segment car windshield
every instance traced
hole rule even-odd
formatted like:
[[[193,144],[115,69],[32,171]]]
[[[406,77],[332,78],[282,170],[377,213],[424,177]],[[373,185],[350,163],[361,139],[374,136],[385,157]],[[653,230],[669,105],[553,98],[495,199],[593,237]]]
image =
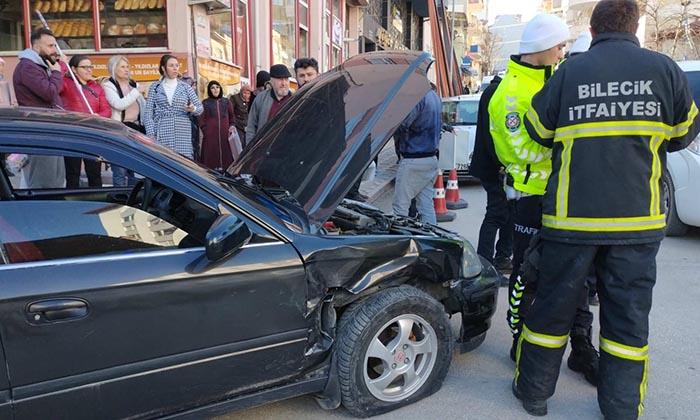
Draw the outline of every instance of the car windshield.
[[[478,101],[470,100],[464,100],[462,101],[445,101],[442,105],[442,117],[444,123],[452,125],[475,125],[477,121],[478,107]]]
[[[691,92],[692,96],[696,103],[700,103],[700,71],[689,71],[691,72],[686,72],[686,74]]]

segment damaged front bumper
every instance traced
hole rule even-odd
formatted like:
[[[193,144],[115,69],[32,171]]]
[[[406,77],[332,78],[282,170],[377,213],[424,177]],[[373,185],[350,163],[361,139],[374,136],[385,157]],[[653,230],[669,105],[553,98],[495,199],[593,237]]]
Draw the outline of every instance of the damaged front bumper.
[[[462,324],[459,337],[457,342],[460,352],[464,353],[473,350],[483,342],[490,325],[492,316],[496,312],[498,292],[501,275],[487,260],[480,258],[483,268],[480,274],[475,277],[455,280],[450,283],[451,294],[450,305],[458,306],[462,316]]]

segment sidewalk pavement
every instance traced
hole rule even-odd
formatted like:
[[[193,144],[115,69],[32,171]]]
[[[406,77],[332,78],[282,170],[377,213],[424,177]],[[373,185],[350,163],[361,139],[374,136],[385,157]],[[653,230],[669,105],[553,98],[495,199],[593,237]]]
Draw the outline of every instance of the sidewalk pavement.
[[[360,188],[360,193],[368,196],[368,203],[375,203],[379,198],[393,187],[394,180],[398,166],[396,153],[395,152],[393,139],[391,139],[379,153],[378,158],[376,174],[373,180],[361,183]]]

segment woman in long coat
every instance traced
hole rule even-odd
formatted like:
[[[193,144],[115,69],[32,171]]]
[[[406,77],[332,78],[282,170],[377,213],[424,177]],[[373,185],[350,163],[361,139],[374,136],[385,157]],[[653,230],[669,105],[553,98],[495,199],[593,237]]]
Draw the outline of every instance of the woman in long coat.
[[[199,118],[199,126],[203,134],[201,149],[201,163],[206,166],[212,169],[225,169],[233,163],[233,158],[231,148],[228,140],[230,131],[235,129],[234,125],[235,120],[232,103],[223,96],[223,90],[218,81],[210,81],[207,87],[208,98],[203,101],[203,105],[204,111]]]
[[[169,55],[164,55],[160,61],[159,73],[163,76],[160,81],[153,83],[149,89],[145,112],[143,113],[142,118],[148,136],[152,138],[158,143],[192,160],[193,155],[191,122],[188,115],[198,115],[202,113],[202,105],[194,90],[188,85],[178,79],[179,64],[176,57]]]

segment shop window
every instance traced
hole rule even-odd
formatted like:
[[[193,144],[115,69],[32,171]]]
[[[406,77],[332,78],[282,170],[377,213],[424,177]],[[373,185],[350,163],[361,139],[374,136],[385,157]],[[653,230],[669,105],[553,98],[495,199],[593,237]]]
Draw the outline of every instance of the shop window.
[[[296,4],[297,0],[271,0],[272,24],[272,58],[273,64],[285,64],[291,69],[296,58]]]
[[[209,14],[210,28],[210,37],[211,57],[220,60],[227,62],[233,62],[232,20],[230,11],[226,11],[210,15]]]
[[[299,57],[309,57],[309,9],[308,4],[299,0]]]
[[[246,1],[240,0],[236,0],[236,7],[235,15],[236,23],[235,27],[236,33],[236,44],[235,42],[236,63],[242,67],[241,74],[242,77],[250,77],[249,72],[249,65],[248,36],[249,30],[248,21],[249,17],[248,12],[248,5]]]
[[[10,1],[0,2],[0,51],[16,51],[23,50],[25,45],[24,24],[22,4],[22,0],[8,0]]]
[[[100,9],[101,48],[142,48],[155,47],[160,48],[168,46],[167,39],[166,0],[150,0],[146,1],[134,0],[100,0]],[[89,21],[92,29],[92,12],[82,12]],[[75,1],[75,5],[83,2]]]
[[[94,38],[93,1],[75,1],[70,4],[66,1],[59,1],[43,0],[45,1],[31,1],[33,9],[41,11],[50,28],[58,40],[61,47],[65,49],[95,49]],[[34,12],[31,16],[31,28],[37,28],[43,26]],[[104,9],[104,2],[100,0],[99,6]]]

